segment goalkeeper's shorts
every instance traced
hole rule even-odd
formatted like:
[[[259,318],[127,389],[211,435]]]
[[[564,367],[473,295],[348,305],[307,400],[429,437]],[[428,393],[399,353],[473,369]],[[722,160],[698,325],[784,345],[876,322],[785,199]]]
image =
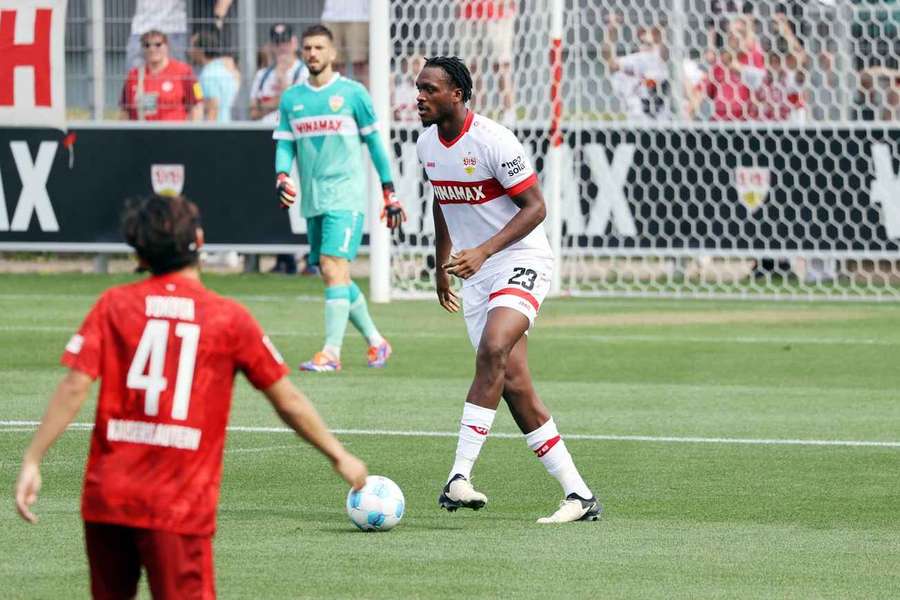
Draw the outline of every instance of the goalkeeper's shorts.
[[[362,239],[364,213],[353,211],[331,211],[307,219],[307,234],[310,247],[308,265],[319,265],[319,256],[324,255],[347,259],[351,261],[355,259]]]
[[[550,289],[553,266],[553,259],[545,256],[531,256],[521,253],[515,253],[506,258],[498,253],[499,262],[489,266],[486,272],[479,272],[472,278],[464,282],[462,291],[463,311],[470,340],[473,346],[477,348],[487,321],[489,310],[500,307],[512,308],[527,317],[529,321],[529,329],[534,325],[540,306]]]

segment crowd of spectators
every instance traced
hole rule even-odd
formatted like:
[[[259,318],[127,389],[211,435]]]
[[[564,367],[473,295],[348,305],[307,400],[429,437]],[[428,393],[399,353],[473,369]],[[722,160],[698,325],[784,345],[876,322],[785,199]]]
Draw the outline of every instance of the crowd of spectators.
[[[849,24],[827,23],[821,19],[814,28],[798,3],[780,5],[770,2],[711,0],[704,32],[689,31],[685,36],[699,42],[692,47],[682,41],[679,66],[675,65],[668,38],[673,30],[663,21],[648,25],[625,23],[622,15],[611,11],[606,18],[599,52],[618,103],[615,111],[630,119],[662,120],[676,116],[690,120],[732,121],[769,121],[802,124],[814,119],[812,107],[817,105],[824,118],[864,120],[895,120],[900,118],[900,70],[896,57],[871,57],[855,50],[861,45],[854,41],[843,59],[848,75],[840,78],[834,31]],[[844,112],[823,109],[838,104],[835,96],[844,93]],[[630,34],[623,44],[623,28]],[[677,91],[672,88],[674,81],[681,85]],[[870,36],[882,34],[877,28]]]
[[[612,96],[598,98],[600,113],[636,120],[768,121],[800,124],[815,120],[900,120],[900,64],[887,30],[853,31],[849,55],[839,56],[835,34],[840,25],[819,14],[815,22],[804,12],[809,4],[829,5],[822,0],[813,3],[740,0],[709,0],[702,26],[686,32],[676,48],[672,26],[661,16],[654,22],[632,22],[614,10],[607,11],[598,35],[598,49]],[[239,94],[242,79],[233,55],[233,0],[136,0],[127,50],[128,73],[120,100],[125,118],[136,120],[203,120],[226,122],[237,116],[273,122],[280,92],[304,80],[308,73],[298,57],[297,39],[289,23],[273,25],[268,42],[260,48],[258,69],[254,77],[245,77],[245,94]],[[514,81],[516,36],[522,34],[518,0],[454,0],[453,49],[468,59],[474,82],[473,108],[510,126],[517,124],[517,99]],[[368,0],[325,0],[320,20],[334,31],[340,71],[368,85]],[[392,81],[394,117],[398,122],[416,122],[414,78],[424,61],[421,49],[395,61]]]

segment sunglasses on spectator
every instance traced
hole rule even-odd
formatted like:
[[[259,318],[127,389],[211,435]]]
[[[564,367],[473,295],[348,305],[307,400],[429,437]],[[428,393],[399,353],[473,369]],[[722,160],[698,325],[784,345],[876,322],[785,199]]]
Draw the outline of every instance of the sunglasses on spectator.
[[[159,48],[165,44],[165,42],[146,42],[142,44],[144,49],[148,49],[152,47],[154,47]]]

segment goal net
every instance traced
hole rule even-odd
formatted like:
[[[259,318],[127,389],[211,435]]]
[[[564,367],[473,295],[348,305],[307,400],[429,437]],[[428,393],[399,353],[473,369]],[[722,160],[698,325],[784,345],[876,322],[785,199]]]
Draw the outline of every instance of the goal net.
[[[399,173],[397,194],[406,201],[409,217],[403,238],[394,238],[391,256],[391,287],[395,296],[425,293],[433,289],[433,228],[430,189],[416,160],[415,143],[420,127],[415,112],[414,78],[424,57],[451,53],[468,61],[475,81],[472,109],[511,127],[532,155],[553,218],[547,231],[557,247],[560,294],[865,299],[900,299],[900,35],[900,3],[850,3],[845,0],[797,2],[706,0],[562,0],[561,146],[551,151],[551,30],[554,0],[394,0],[391,4],[393,143]],[[551,185],[553,168],[558,170],[558,185]]]

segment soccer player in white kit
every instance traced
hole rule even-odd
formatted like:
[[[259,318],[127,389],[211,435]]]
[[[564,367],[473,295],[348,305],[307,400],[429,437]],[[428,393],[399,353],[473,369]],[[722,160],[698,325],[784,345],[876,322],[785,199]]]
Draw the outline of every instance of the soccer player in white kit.
[[[470,340],[476,349],[476,372],[464,406],[454,463],[438,504],[450,512],[462,507],[478,510],[487,504],[487,496],[475,490],[470,481],[472,469],[490,430],[502,395],[529,447],[563,487],[565,498],[553,515],[538,519],[539,524],[598,520],[603,509],[578,472],[550,414],[534,390],[527,362],[527,334],[550,287],[553,257],[542,223],[547,212],[535,173],[519,141],[510,130],[467,109],[466,102],[471,98],[472,78],[465,64],[455,56],[430,58],[416,80],[418,113],[425,127],[417,142],[418,156],[434,189],[433,211],[436,235],[436,285],[439,304],[452,314],[460,310],[460,297],[451,289],[450,274],[463,279],[462,306]]]

